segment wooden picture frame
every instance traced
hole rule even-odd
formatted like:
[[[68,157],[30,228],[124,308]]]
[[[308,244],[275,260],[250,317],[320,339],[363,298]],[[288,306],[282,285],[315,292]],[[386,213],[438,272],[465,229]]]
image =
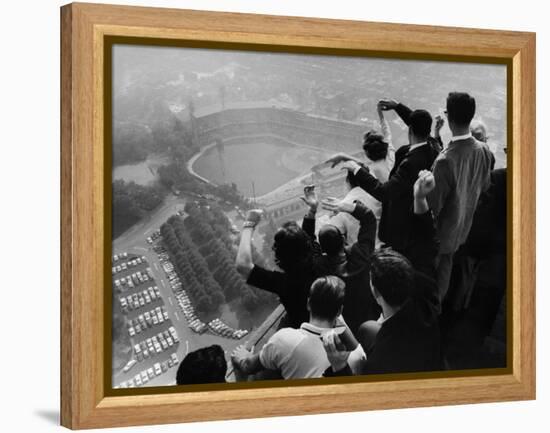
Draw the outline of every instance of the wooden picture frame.
[[[74,429],[369,410],[378,409],[535,399],[535,37],[533,33],[257,15],[75,3],[61,7],[61,389],[61,425]],[[508,150],[509,156],[508,201],[509,265],[508,273],[510,361],[508,370],[493,375],[483,371],[468,375],[452,373],[410,375],[359,382],[349,379],[296,386],[283,383],[275,387],[246,387],[188,392],[123,395],[110,395],[105,378],[105,354],[111,343],[104,338],[106,314],[104,290],[110,257],[109,218],[106,214],[105,199],[110,195],[104,177],[110,158],[104,147],[104,51],[106,37],[134,37],[193,43],[212,43],[218,46],[245,46],[260,49],[293,52],[355,52],[363,55],[421,59],[476,60],[508,64]]]

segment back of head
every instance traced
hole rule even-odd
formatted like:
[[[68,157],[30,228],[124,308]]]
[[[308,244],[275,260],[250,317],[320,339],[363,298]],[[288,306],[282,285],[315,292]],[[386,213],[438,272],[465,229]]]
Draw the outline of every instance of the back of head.
[[[176,380],[177,385],[199,384],[212,383],[221,383],[225,382],[225,377],[227,369],[227,365],[223,349],[218,345],[211,346],[202,348],[187,354],[180,364],[177,371]]]
[[[450,92],[447,98],[446,109],[449,122],[459,126],[465,126],[469,125],[475,115],[476,107],[475,99],[467,93],[457,92]]]
[[[370,272],[371,278],[371,282],[374,288],[390,306],[396,307],[400,306],[408,299],[412,292],[414,283],[414,271],[412,265],[406,257],[395,251],[390,248],[385,248],[375,251],[371,256]]]
[[[291,273],[299,272],[311,264],[312,252],[312,243],[310,238],[297,223],[292,221],[284,224],[275,234],[273,248],[276,263],[283,271]]]
[[[471,133],[473,137],[482,142],[487,142],[487,130],[486,126],[482,121],[478,120],[475,120],[471,122],[470,127]]]
[[[335,226],[331,224],[325,224],[319,231],[318,237],[322,252],[330,256],[335,256],[339,254],[343,250],[344,246],[344,238],[342,234],[339,229]]]
[[[415,136],[423,141],[430,135],[432,124],[432,118],[429,112],[425,110],[421,109],[417,109],[412,112],[410,116],[410,122],[409,127],[411,131]]]
[[[381,160],[386,158],[388,151],[388,144],[385,140],[383,135],[378,133],[374,131],[368,131],[364,136],[363,144],[363,148],[367,157],[372,161],[376,161]]]
[[[325,276],[314,281],[311,287],[308,302],[309,308],[312,316],[324,320],[331,321],[335,319],[340,312],[343,305],[345,294],[345,284],[343,280],[335,276]]]

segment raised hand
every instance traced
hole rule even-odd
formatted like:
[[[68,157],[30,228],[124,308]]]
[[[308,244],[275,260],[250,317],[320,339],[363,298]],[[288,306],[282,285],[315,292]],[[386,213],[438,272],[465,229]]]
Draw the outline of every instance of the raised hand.
[[[396,100],[392,99],[383,99],[378,102],[378,107],[379,105],[380,109],[384,111],[393,110],[397,107],[398,103]]]
[[[304,187],[304,197],[301,197],[301,199],[310,209],[315,210],[317,209],[318,205],[318,199],[315,190],[315,185],[308,185]]]
[[[435,136],[438,136],[442,127],[443,127],[445,122],[441,115],[437,115],[435,118],[436,122],[435,123]]]
[[[322,208],[336,213],[340,212],[344,212],[351,213],[355,210],[355,204],[343,201],[333,197],[329,197],[324,200],[321,203]]]
[[[354,158],[346,154],[342,153],[337,153],[324,162],[331,165],[331,168],[333,168],[337,165],[343,162],[348,161],[352,161],[355,159]]]
[[[414,195],[415,199],[424,199],[435,187],[435,180],[433,175],[431,171],[427,170],[421,170],[418,175],[418,179],[416,181],[414,185]]]

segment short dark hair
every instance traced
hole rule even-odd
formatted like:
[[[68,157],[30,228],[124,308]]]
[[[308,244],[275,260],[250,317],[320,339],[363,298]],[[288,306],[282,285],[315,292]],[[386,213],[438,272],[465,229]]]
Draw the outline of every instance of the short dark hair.
[[[311,239],[307,233],[294,221],[290,221],[285,223],[275,234],[273,248],[276,264],[284,271],[290,273],[302,272],[304,267],[311,265],[312,258],[313,246]]]
[[[475,99],[467,93],[459,92],[452,92],[448,94],[446,105],[448,119],[458,125],[469,125],[475,115],[476,107]]]
[[[336,276],[325,276],[315,280],[310,289],[309,298],[308,302],[311,314],[314,317],[326,320],[332,320],[336,318],[343,304],[345,295],[345,284],[343,280]]]
[[[318,236],[322,252],[330,256],[334,256],[340,253],[344,246],[344,239],[339,229],[335,226],[331,224],[325,224],[320,230]]]
[[[409,297],[413,289],[414,281],[414,271],[412,265],[406,257],[390,248],[384,248],[374,252],[371,256],[370,272],[372,284],[376,290],[390,306],[401,306]]]
[[[431,131],[432,123],[432,117],[428,111],[421,109],[417,109],[412,112],[409,119],[409,126],[413,134],[417,137],[428,137]]]
[[[227,370],[227,364],[223,349],[218,345],[212,345],[194,351],[187,354],[180,364],[177,371],[176,380],[177,385],[199,384],[210,383],[224,383]]]
[[[373,161],[377,161],[386,158],[388,151],[388,144],[385,140],[383,135],[373,130],[369,130],[371,131],[366,132],[363,139],[363,148],[368,158]]]

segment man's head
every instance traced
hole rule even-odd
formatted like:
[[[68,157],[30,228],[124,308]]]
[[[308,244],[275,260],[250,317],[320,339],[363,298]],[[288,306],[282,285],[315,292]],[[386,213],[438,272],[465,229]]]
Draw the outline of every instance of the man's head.
[[[478,120],[473,120],[470,125],[470,129],[472,136],[478,140],[483,142],[486,143],[488,139],[487,134],[487,130],[486,126],[482,121]]]
[[[276,263],[283,271],[291,273],[299,272],[311,264],[312,254],[312,243],[310,238],[296,222],[286,222],[275,234],[273,248]]]
[[[425,110],[421,109],[417,109],[412,112],[410,116],[409,131],[409,140],[411,144],[420,143],[427,141],[428,136],[430,135],[432,123],[432,118],[429,112]]]
[[[335,276],[325,276],[314,281],[310,289],[308,301],[308,308],[312,318],[327,321],[333,321],[342,313],[345,294],[345,284],[343,280]]]
[[[375,251],[371,256],[370,272],[371,282],[371,289],[375,298],[380,305],[380,297],[390,306],[395,307],[401,306],[409,297],[412,291],[414,283],[414,273],[413,268],[408,259],[399,253],[389,248],[385,248]]]
[[[367,157],[372,161],[376,161],[381,160],[386,158],[388,151],[388,144],[382,135],[372,130],[367,132],[364,136],[363,143],[363,148]]]
[[[329,224],[325,224],[319,231],[318,237],[320,246],[323,253],[330,257],[339,255],[343,251],[344,247],[344,243],[345,239],[342,233],[335,225]]]
[[[177,385],[199,384],[210,383],[221,383],[225,382],[225,377],[227,369],[227,365],[223,349],[218,345],[211,346],[202,348],[187,354],[180,364],[177,371],[176,380]]]
[[[450,92],[447,98],[446,107],[446,112],[448,119],[450,128],[453,132],[458,129],[462,129],[469,128],[471,122],[475,114],[476,108],[475,99],[467,93],[457,92]]]

